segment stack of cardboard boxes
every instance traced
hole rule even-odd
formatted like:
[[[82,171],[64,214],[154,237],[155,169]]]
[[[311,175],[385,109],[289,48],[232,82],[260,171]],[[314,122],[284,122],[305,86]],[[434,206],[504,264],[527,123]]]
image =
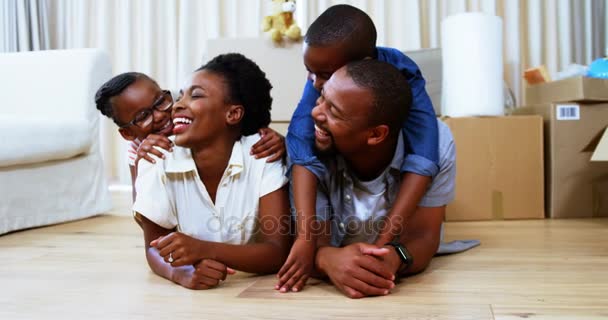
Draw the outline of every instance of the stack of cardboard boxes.
[[[526,91],[526,107],[516,109],[516,114],[538,114],[543,117],[545,125],[545,164],[546,198],[547,218],[580,218],[608,216],[608,165],[606,151],[600,147],[608,143],[605,132],[608,125],[608,80],[580,77],[576,77],[528,87]]]
[[[469,220],[544,218],[574,218],[608,216],[608,140],[608,80],[585,78],[580,77],[531,86],[526,89],[525,107],[516,108],[512,116],[452,118],[444,119],[453,132],[457,150],[456,198],[447,208],[446,221]]]

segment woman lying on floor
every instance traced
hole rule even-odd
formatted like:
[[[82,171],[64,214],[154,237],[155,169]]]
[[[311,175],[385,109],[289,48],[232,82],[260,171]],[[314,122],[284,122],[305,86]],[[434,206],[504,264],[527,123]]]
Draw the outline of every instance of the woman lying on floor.
[[[218,56],[193,73],[189,82],[180,92],[180,98],[175,102],[172,112],[176,147],[170,153],[164,151],[164,159],[156,157],[155,165],[143,160],[139,165],[136,183],[137,197],[133,207],[136,219],[144,231],[147,261],[151,269],[159,275],[190,289],[207,289],[216,286],[236,269],[252,273],[276,273],[282,265],[289,251],[289,233],[281,227],[288,227],[289,207],[284,165],[280,162],[266,162],[266,158],[256,159],[250,155],[251,146],[261,138],[256,132],[270,123],[271,85],[264,74],[254,62],[239,54],[227,54]]]

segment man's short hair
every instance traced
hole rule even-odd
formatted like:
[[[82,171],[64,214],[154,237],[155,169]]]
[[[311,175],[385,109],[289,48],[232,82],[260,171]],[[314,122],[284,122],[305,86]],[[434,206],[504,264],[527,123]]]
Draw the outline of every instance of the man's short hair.
[[[392,134],[399,132],[403,122],[408,117],[412,102],[412,96],[411,89],[405,76],[395,67],[388,63],[370,59],[351,62],[346,65],[346,72],[356,85],[371,92],[373,100],[373,105],[369,112],[369,125],[374,126],[385,124],[388,125]]]
[[[314,47],[324,47],[336,45],[343,45],[345,49],[345,53],[350,60],[356,60],[374,56],[375,51],[377,34],[376,29],[372,20],[366,13],[355,7],[345,4],[341,4],[330,7],[325,11],[310,25],[304,38],[305,43]]]

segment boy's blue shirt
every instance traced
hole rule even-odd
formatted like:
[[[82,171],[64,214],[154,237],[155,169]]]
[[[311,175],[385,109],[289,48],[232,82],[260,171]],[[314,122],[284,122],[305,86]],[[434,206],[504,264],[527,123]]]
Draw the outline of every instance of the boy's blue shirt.
[[[401,70],[406,76],[412,91],[413,102],[408,119],[404,119],[403,130],[406,147],[405,159],[401,167],[401,172],[410,172],[424,176],[434,177],[438,171],[438,132],[436,116],[430,98],[425,89],[425,81],[418,67],[415,62],[398,50],[393,48],[377,47],[377,59],[391,64]],[[319,177],[327,170],[316,156],[314,148],[314,123],[311,113],[320,94],[314,87],[312,81],[307,80],[302,97],[291,119],[286,138],[289,158],[289,175],[293,164],[302,165]]]

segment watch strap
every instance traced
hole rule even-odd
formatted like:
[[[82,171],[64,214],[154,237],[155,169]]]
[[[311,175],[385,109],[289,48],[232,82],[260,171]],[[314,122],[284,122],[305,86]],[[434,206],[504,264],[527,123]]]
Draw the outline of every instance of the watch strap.
[[[413,258],[405,246],[400,243],[396,241],[392,241],[385,244],[391,246],[394,248],[402,263],[402,265],[399,269],[400,272],[407,269],[408,268],[413,264]]]

